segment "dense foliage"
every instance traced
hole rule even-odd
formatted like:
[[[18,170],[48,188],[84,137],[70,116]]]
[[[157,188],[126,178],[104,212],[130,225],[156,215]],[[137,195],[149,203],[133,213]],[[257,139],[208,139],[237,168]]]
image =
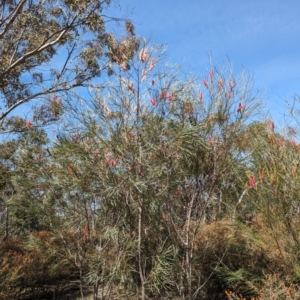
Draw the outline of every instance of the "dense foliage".
[[[183,79],[178,70],[162,65],[160,49],[149,45],[134,35],[132,24],[126,22],[129,37],[119,42],[104,32],[102,12],[103,1],[57,1],[36,1],[3,1],[2,6],[0,41],[9,41],[1,50],[0,96],[5,108],[2,112],[2,131],[13,133],[1,140],[0,167],[0,299],[52,298],[62,300],[62,295],[74,288],[80,290],[80,298],[113,299],[299,299],[299,249],[299,147],[297,143],[297,125],[279,131],[271,118],[263,115],[259,93],[254,95],[247,72],[236,78],[229,67],[222,71],[213,66],[200,83],[195,79]],[[100,46],[108,51],[106,56],[114,69],[101,85],[90,87],[89,93],[63,93],[71,87],[81,85],[101,70],[93,43],[104,39],[107,43]],[[31,80],[39,77],[34,73],[38,66],[51,60],[60,46],[70,50],[65,65],[50,82]],[[38,85],[47,97],[39,111],[35,109],[30,120],[22,117],[7,117],[12,110],[31,99],[41,100]],[[74,36],[87,31],[94,34],[95,40],[83,48],[74,50],[80,43]],[[50,123],[58,124],[55,133],[44,126]],[[15,32],[19,22],[27,24],[22,32]],[[75,69],[66,66],[77,59],[79,64]],[[80,73],[80,83],[74,78]]]

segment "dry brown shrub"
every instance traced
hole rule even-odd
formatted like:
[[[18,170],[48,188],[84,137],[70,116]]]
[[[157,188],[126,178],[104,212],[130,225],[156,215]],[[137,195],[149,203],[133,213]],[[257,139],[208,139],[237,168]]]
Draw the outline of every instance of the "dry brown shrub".
[[[247,295],[258,295],[264,288],[270,278],[265,279],[265,274],[280,274],[280,276],[287,276],[294,278],[293,260],[297,259],[290,247],[291,241],[291,237],[286,233],[284,224],[278,222],[274,224],[270,224],[259,215],[256,215],[248,225],[227,219],[217,221],[210,224],[200,223],[197,231],[194,237],[194,265],[197,272],[201,271],[204,276],[209,276],[215,266],[219,264],[215,274],[211,278],[207,287],[206,294],[212,293],[219,289],[224,294],[224,289],[235,291],[236,295],[241,293]],[[198,226],[197,222],[191,222],[190,227],[191,235],[194,227]]]
[[[60,262],[57,258],[49,256],[48,251],[40,251],[29,246],[20,240],[12,238],[8,239],[0,242],[0,299],[16,299],[23,295],[38,295],[47,291],[55,285],[64,282],[64,280],[72,277],[71,268],[65,264],[60,264]],[[38,233],[34,233],[35,237],[40,237],[42,242],[49,247],[50,245],[49,239],[52,235],[47,232],[42,232]]]

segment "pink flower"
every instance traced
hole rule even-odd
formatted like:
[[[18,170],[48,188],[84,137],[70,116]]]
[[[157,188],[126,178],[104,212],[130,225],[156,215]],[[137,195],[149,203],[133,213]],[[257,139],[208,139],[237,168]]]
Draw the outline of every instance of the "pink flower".
[[[237,112],[240,113],[242,112],[243,108],[243,107],[242,103],[239,103],[238,105]]]
[[[177,196],[179,195],[179,190],[175,190],[174,194]]]
[[[162,91],[160,95],[160,99],[165,100],[167,99],[167,92],[166,91]]]
[[[139,54],[139,58],[141,61],[142,62],[146,61],[148,58],[149,57],[147,48],[142,48]]]
[[[284,139],[282,138],[280,138],[279,143],[279,147],[283,147],[284,145]]]
[[[31,121],[27,121],[25,126],[29,129],[31,129],[32,125]]]
[[[150,65],[148,71],[149,72],[153,70],[155,66],[155,62],[153,58],[150,63]]]
[[[254,188],[255,186],[256,180],[254,176],[251,176],[249,179],[249,184],[250,188]]]
[[[143,69],[142,72],[142,76],[141,80],[142,82],[146,81],[147,71]]]
[[[133,86],[133,82],[129,82],[128,87],[128,88],[131,92],[135,93],[135,90]]]
[[[171,102],[175,100],[175,98],[173,94],[174,93],[172,93],[168,95],[168,101]]]
[[[41,161],[42,157],[42,153],[39,153],[36,155],[36,159],[39,163]]]
[[[275,125],[273,121],[271,119],[270,122],[270,128],[273,133],[274,131]]]
[[[156,106],[157,102],[155,98],[152,98],[150,101],[150,103],[154,106]]]
[[[115,167],[117,164],[117,160],[112,158],[110,158],[107,162],[107,164],[111,167]]]
[[[212,69],[209,74],[211,82],[213,80],[214,72],[214,70]]]
[[[203,81],[203,85],[206,87],[208,87],[208,84],[206,80],[204,78]]]
[[[127,69],[127,64],[124,60],[123,62],[119,64],[119,67],[124,71],[128,70]]]
[[[203,94],[201,90],[198,95],[200,103],[201,102],[203,101]]]
[[[276,144],[276,140],[275,139],[271,137],[270,139],[269,137],[269,144],[272,146]]]
[[[230,79],[228,83],[230,89],[234,88],[233,87],[233,83]]]
[[[117,159],[113,158],[111,153],[109,152],[105,154],[106,160],[106,164],[105,162],[106,167],[115,167],[117,165],[118,161]]]
[[[224,88],[224,85],[222,80],[220,79],[218,82],[219,86],[222,88]]]
[[[294,149],[297,145],[295,140],[293,139],[291,139],[290,142],[293,148],[294,146]]]

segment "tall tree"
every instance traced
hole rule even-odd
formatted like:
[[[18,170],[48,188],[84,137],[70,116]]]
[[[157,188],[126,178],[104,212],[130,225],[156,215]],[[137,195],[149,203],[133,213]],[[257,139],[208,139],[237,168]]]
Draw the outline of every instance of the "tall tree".
[[[0,122],[2,131],[9,114],[21,105],[35,99],[39,100],[47,95],[70,90],[77,87],[86,85],[93,78],[100,75],[102,71],[108,68],[111,74],[112,70],[111,63],[116,63],[126,68],[127,61],[132,57],[138,46],[138,42],[134,34],[134,26],[126,20],[126,29],[128,34],[119,40],[112,34],[108,33],[105,26],[108,21],[116,20],[115,18],[106,16],[104,12],[109,6],[111,1],[89,0],[2,0],[0,7]]]

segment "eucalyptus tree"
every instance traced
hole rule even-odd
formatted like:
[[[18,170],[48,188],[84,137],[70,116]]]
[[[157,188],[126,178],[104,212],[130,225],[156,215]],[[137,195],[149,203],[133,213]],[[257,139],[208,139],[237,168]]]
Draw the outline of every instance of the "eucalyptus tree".
[[[2,0],[0,6],[0,118],[1,130],[13,130],[15,126],[19,129],[20,125],[12,120],[8,129],[5,125],[11,114],[20,106],[34,100],[38,100],[40,109],[36,112],[43,113],[43,106],[39,104],[49,95],[66,92],[74,88],[88,85],[92,79],[101,75],[105,69],[110,75],[113,71],[113,63],[121,65],[125,68],[128,60],[132,57],[138,46],[138,42],[134,33],[134,27],[130,22],[107,16],[107,10],[112,1],[88,0],[81,1],[75,0],[60,0],[56,1],[50,0]],[[113,21],[124,21],[128,33],[119,39],[113,34],[106,31],[106,23]],[[25,127],[25,122],[21,125]]]

